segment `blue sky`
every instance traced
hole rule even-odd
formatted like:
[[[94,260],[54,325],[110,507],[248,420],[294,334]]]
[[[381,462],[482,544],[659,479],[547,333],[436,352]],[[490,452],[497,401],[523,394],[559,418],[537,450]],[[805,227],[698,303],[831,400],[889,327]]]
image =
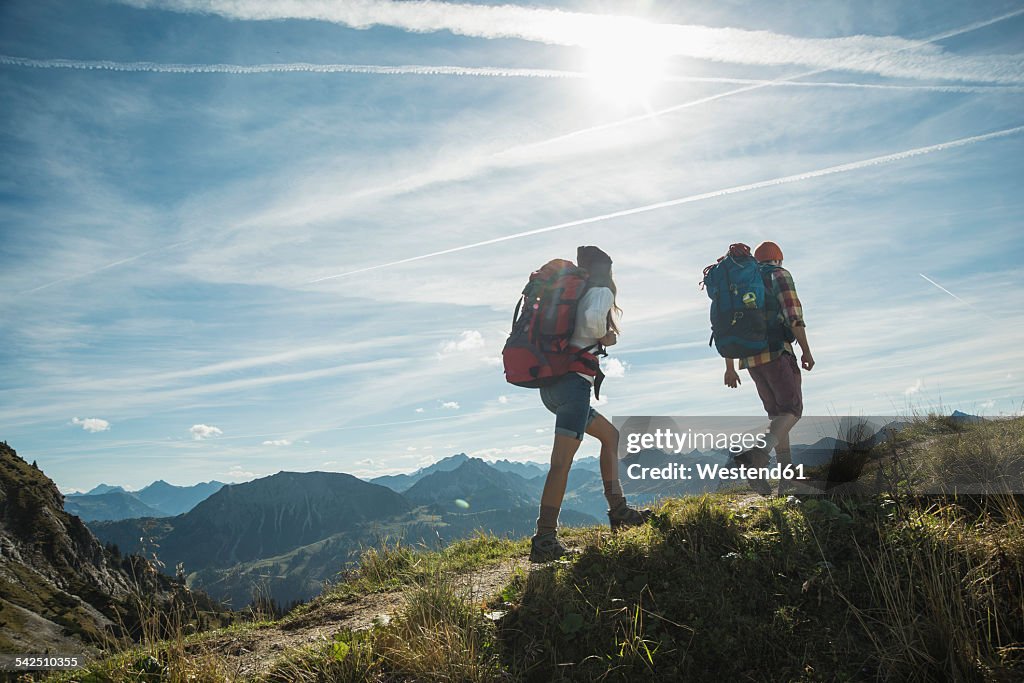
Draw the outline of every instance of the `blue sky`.
[[[1019,413],[1024,402],[1022,196],[1024,157],[1024,4],[1017,2],[820,2],[758,2],[485,4],[190,0],[9,1],[0,6],[0,317],[0,436],[68,491],[106,482],[136,488],[152,482],[242,481],[282,470],[340,470],[364,476],[414,469],[457,451],[492,459],[547,459],[553,421],[534,392],[505,384],[498,359],[515,301],[527,274],[552,257],[572,257],[578,244],[598,244],[613,256],[624,320],[600,411],[612,415],[757,415],[761,408],[749,380],[736,392],[722,387],[722,362],[708,347],[707,298],[696,286],[701,270],[735,241],[780,243],[802,299],[817,367],[803,378],[808,414],[890,414],[941,407],[991,415]]]

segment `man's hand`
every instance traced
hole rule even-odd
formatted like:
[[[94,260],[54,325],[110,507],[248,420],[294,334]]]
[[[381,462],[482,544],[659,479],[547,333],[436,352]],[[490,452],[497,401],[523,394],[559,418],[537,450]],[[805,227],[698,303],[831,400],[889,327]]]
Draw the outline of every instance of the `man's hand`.
[[[810,352],[806,351],[802,353],[801,360],[801,365],[805,370],[810,371],[815,366],[815,362]]]
[[[731,367],[728,367],[725,373],[724,380],[725,385],[731,388],[737,388],[741,383],[739,375],[735,368]]]
[[[605,336],[598,340],[601,345],[607,347],[615,345],[617,342],[617,335],[613,331],[609,331]]]

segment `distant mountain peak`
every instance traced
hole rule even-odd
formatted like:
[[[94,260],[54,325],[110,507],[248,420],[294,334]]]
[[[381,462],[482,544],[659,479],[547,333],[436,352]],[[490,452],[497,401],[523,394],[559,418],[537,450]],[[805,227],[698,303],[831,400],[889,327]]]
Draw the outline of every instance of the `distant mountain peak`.
[[[127,493],[128,491],[121,486],[113,486],[102,483],[92,489],[86,492],[85,495],[99,495],[114,492],[120,492]]]

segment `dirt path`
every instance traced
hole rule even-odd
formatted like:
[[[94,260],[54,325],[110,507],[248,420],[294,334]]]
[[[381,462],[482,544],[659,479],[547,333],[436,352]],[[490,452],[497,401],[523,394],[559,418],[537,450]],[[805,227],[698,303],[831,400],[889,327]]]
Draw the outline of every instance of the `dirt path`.
[[[406,596],[414,586],[392,591],[365,595],[346,602],[333,602],[321,605],[284,624],[238,633],[226,634],[204,641],[200,650],[216,659],[226,674],[236,679],[245,680],[267,673],[274,661],[291,651],[322,642],[330,642],[335,634],[344,630],[366,630],[379,620],[386,620],[401,610]],[[529,568],[528,557],[522,556],[453,577],[456,589],[463,598],[473,603],[481,603],[495,595],[506,585],[517,568]]]

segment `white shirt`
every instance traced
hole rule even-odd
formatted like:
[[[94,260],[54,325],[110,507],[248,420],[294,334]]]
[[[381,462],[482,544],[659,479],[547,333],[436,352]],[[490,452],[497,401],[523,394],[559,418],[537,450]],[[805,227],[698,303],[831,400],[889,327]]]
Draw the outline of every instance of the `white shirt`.
[[[608,333],[607,320],[608,314],[614,303],[614,295],[609,287],[593,287],[587,290],[579,302],[577,308],[574,332],[570,340],[570,345],[578,349],[582,349],[595,344]],[[593,383],[595,378],[581,373],[576,373]]]

